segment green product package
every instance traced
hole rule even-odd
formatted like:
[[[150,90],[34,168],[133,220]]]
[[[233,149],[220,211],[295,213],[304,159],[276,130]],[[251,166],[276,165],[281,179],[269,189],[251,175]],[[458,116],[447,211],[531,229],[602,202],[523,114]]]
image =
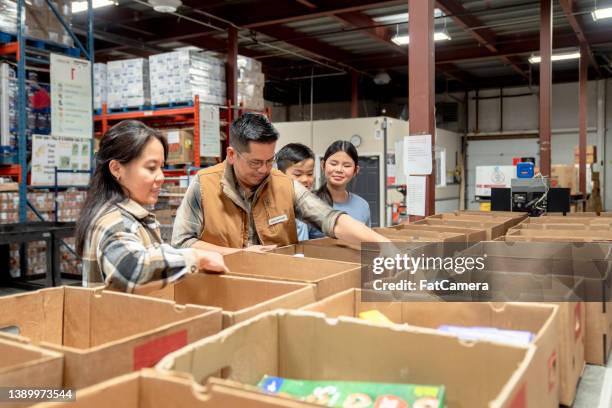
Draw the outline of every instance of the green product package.
[[[267,375],[259,382],[258,387],[267,393],[288,396],[304,401],[323,405],[329,407],[362,408],[444,408],[445,396],[444,386],[361,382],[331,381],[310,381],[289,379]]]

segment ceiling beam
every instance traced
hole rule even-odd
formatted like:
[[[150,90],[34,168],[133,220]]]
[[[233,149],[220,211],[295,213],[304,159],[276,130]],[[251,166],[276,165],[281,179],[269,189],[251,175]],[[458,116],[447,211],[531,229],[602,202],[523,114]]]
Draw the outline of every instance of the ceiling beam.
[[[436,0],[437,5],[445,14],[450,16],[456,24],[462,28],[468,33],[481,45],[485,47],[492,52],[499,52],[496,46],[497,36],[490,28],[476,28],[484,25],[477,17],[473,15],[461,4],[456,0]],[[529,79],[529,75],[519,65],[518,60],[502,56],[501,59],[515,71],[525,79]]]
[[[602,73],[593,53],[583,27],[574,14],[574,4],[572,0],[558,0],[561,6],[569,23],[576,35],[580,44],[585,46],[589,57],[590,62],[601,79]]]
[[[483,47],[475,47],[459,48],[447,46],[436,48],[436,64],[442,64],[451,62],[472,61],[486,59],[498,58],[502,56],[513,56],[522,55],[539,52],[539,35],[516,36],[511,39],[498,39],[497,52],[493,52]],[[403,66],[407,63],[403,58],[391,57],[387,54],[382,53],[347,62],[358,64],[365,69],[380,69]],[[578,46],[578,40],[573,32],[566,32],[564,33],[555,33],[553,44],[556,49]],[[591,45],[606,44],[612,43],[612,30],[608,29],[590,33],[589,36]]]

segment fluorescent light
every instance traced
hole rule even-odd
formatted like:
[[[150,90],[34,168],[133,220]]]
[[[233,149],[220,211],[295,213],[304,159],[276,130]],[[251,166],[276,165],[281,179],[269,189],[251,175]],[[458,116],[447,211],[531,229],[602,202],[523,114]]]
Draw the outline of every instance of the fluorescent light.
[[[400,46],[409,44],[409,35],[395,35],[391,40],[391,41]],[[450,40],[451,38],[448,33],[444,31],[439,31],[441,32],[435,32],[434,35],[434,41],[443,41]]]
[[[71,4],[71,9],[72,13],[78,13],[83,12],[88,10],[88,1],[73,1]],[[92,0],[92,9],[99,8],[118,4],[116,1],[108,0]]]
[[[373,21],[382,23],[386,23],[391,24],[409,22],[409,13],[405,13],[400,13],[388,15],[373,17]],[[434,17],[440,17],[444,14],[440,9],[436,8],[434,11]]]
[[[580,52],[575,51],[577,52],[573,52],[553,55],[551,57],[551,61],[558,61],[574,59],[579,59],[580,57]],[[528,61],[532,64],[539,64],[541,61],[541,57],[539,56],[531,56]]]
[[[592,13],[592,17],[595,21],[608,18],[612,18],[612,7],[608,7],[610,8],[595,9]]]

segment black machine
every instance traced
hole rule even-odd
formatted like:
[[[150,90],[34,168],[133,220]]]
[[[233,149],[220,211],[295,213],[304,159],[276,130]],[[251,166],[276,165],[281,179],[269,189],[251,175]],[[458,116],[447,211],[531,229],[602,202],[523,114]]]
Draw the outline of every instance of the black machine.
[[[545,212],[570,212],[570,188],[550,188],[548,179],[541,177],[535,177],[533,178],[522,178],[512,179],[511,184],[511,188],[491,188],[491,211],[506,211],[527,212],[531,216],[538,216]]]

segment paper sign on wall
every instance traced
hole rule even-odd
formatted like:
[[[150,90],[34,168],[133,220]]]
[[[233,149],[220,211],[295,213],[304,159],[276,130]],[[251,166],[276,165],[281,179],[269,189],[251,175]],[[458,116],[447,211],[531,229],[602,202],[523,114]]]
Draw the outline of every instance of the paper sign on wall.
[[[31,184],[41,186],[52,186],[55,182],[55,167],[61,170],[77,170],[81,171],[90,170],[90,152],[91,144],[90,140],[79,138],[58,137],[47,135],[33,135],[32,146],[32,163]],[[88,185],[90,173],[58,173],[58,186],[73,186]]]
[[[407,176],[412,175],[428,175],[432,173],[432,139],[431,135],[415,135],[404,137],[404,155],[405,171]]]
[[[92,105],[91,65],[89,61],[51,53],[50,59],[51,105],[51,122],[52,134],[56,136],[92,139],[93,135]]]
[[[220,119],[219,108],[215,106],[200,104],[200,157],[221,157],[220,128]]]
[[[407,213],[410,215],[425,216],[426,185],[426,176],[407,176]]]

